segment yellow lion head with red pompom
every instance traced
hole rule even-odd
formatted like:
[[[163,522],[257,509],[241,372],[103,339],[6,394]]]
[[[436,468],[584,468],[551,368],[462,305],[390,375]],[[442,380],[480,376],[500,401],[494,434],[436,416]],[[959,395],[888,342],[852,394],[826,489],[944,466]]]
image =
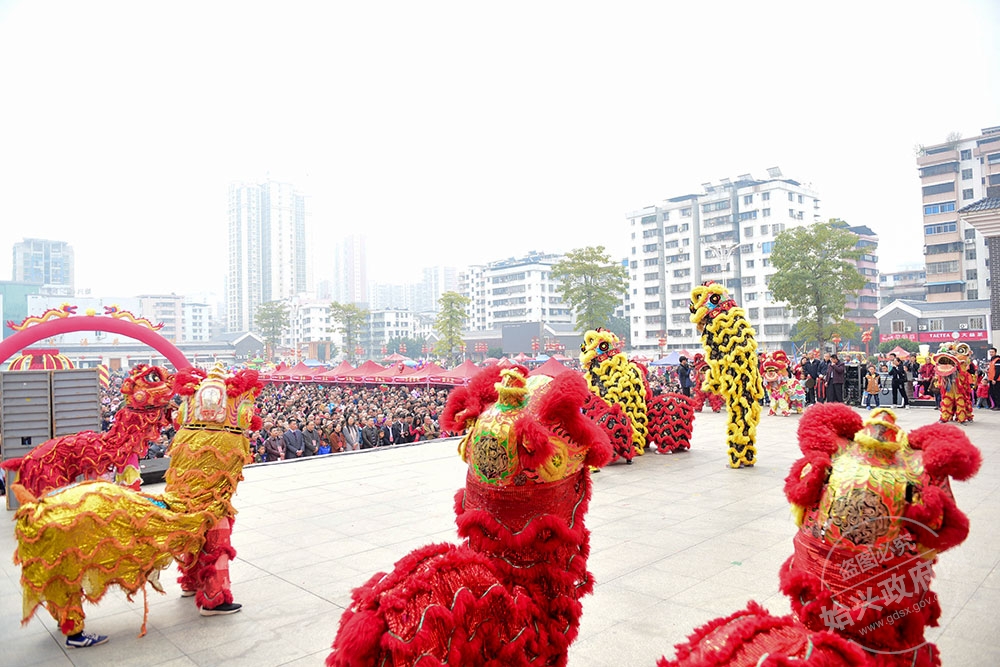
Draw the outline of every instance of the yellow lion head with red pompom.
[[[736,305],[724,285],[712,281],[708,281],[702,285],[697,286],[692,290],[689,308],[690,314],[690,321],[695,324],[700,332],[705,328],[707,321],[732,308]]]
[[[593,366],[599,366],[602,362],[615,356],[623,353],[623,343],[617,335],[610,331],[602,328],[587,331],[584,336],[584,341],[581,345],[580,361],[583,368],[589,368]]]

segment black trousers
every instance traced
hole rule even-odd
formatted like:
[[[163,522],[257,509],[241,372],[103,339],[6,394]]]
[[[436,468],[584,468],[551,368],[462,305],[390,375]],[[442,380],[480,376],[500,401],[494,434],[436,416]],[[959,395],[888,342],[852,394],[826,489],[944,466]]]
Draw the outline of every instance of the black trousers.
[[[897,392],[902,398],[902,406],[908,406],[908,400],[905,383],[901,383],[893,382],[891,386],[893,406],[897,404]]]
[[[1000,409],[1000,380],[989,383],[989,395],[992,402],[992,409]]]

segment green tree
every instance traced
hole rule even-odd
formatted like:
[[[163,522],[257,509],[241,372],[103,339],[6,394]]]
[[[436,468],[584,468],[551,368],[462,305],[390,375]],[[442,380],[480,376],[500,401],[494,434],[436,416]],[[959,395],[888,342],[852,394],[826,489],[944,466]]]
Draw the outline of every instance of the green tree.
[[[628,319],[619,317],[612,316],[608,325],[607,328],[619,337],[627,349],[630,345],[630,329]]]
[[[865,286],[867,279],[859,272],[855,262],[864,252],[856,246],[859,237],[846,229],[841,221],[832,221],[786,230],[777,236],[770,259],[777,272],[770,279],[769,288],[775,300],[786,302],[801,314],[797,329],[800,340],[807,343],[816,342],[821,346],[836,332],[845,340],[858,336],[858,327],[845,318],[847,295],[855,294]]]
[[[411,358],[416,358],[422,356],[422,350],[424,345],[426,345],[426,340],[406,337],[391,337],[387,345],[388,354],[398,353]],[[400,350],[401,346],[405,346],[405,351]]]
[[[354,364],[356,359],[356,349],[360,333],[367,321],[368,311],[353,304],[343,304],[333,301],[328,308],[331,321],[336,325],[331,330],[342,334],[345,356],[350,363]]]
[[[454,365],[460,357],[465,344],[462,338],[462,332],[466,319],[466,307],[471,303],[470,299],[456,292],[450,291],[442,294],[438,301],[439,309],[434,325],[434,331],[440,336],[434,348],[435,353],[444,358],[447,363]]]
[[[254,323],[267,344],[268,349],[265,355],[268,359],[273,359],[275,350],[280,342],[282,335],[290,324],[288,303],[280,301],[270,301],[259,305],[254,314]]]
[[[915,355],[919,353],[919,346],[917,342],[903,338],[893,338],[879,343],[878,347],[878,351],[883,354],[887,353],[898,346],[904,349],[911,354]]]
[[[576,312],[576,326],[579,332],[609,326],[615,308],[622,303],[622,296],[627,288],[627,271],[624,265],[612,260],[603,246],[579,248],[568,252],[565,258],[552,267],[552,279],[558,282],[557,290],[564,302]]]

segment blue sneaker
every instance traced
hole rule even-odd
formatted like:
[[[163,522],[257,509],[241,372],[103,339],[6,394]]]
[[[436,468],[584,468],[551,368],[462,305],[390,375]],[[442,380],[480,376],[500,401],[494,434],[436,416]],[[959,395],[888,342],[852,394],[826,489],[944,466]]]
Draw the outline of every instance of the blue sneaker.
[[[84,632],[81,632],[74,635],[67,636],[66,641],[66,646],[73,648],[82,648],[100,645],[105,643],[109,640],[107,636]]]

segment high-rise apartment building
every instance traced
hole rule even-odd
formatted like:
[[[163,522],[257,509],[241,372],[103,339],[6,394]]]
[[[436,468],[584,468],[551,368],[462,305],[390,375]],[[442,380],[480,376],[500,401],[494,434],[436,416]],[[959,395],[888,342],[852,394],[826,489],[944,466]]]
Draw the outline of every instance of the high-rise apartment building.
[[[74,253],[72,248],[67,242],[28,238],[24,238],[22,242],[13,245],[13,281],[18,282],[40,284],[40,294],[56,296],[74,296]]]
[[[636,349],[699,349],[699,336],[688,318],[691,288],[708,280],[725,283],[756,329],[758,342],[766,350],[791,349],[790,331],[797,319],[783,303],[775,302],[767,286],[774,269],[769,261],[775,237],[787,228],[809,224],[821,219],[818,194],[808,186],[783,177],[779,168],[770,168],[768,180],[757,180],[747,173],[734,180],[724,179],[718,184],[704,183],[702,193],[675,196],[626,216],[631,242],[626,313],[631,332],[631,346]]]
[[[959,218],[958,209],[985,197],[988,185],[1000,185],[1000,125],[983,129],[981,135],[968,139],[954,139],[941,144],[923,147],[918,154],[917,163],[922,189],[924,256],[926,273],[927,301],[978,300],[988,296],[988,250],[983,236],[973,227]]]
[[[866,225],[850,226],[843,222],[839,222],[841,226],[858,237],[856,248],[863,252],[856,262],[858,271],[866,280],[864,287],[856,294],[847,294],[845,317],[859,326],[862,331],[877,326],[878,322],[875,314],[880,308],[879,300],[878,241],[878,236]]]
[[[437,312],[439,308],[438,301],[443,293],[458,290],[458,270],[454,267],[444,266],[424,267],[422,273],[422,281],[414,286],[412,308],[415,312]]]
[[[483,266],[472,266],[458,275],[458,291],[469,298],[467,329],[474,331],[485,331],[500,328],[504,325],[537,322],[556,324],[572,324],[573,314],[556,291],[558,284],[552,277],[552,267],[562,259],[562,255],[532,252],[522,257],[496,261]]]
[[[253,330],[254,311],[262,303],[290,298],[308,290],[307,235],[305,196],[290,184],[270,180],[256,184],[239,183],[230,185],[228,208],[228,236],[229,260],[226,289],[227,331]]]
[[[367,274],[366,237],[362,235],[353,235],[345,238],[337,244],[333,256],[333,293],[334,301],[346,304],[352,304],[367,308],[369,304]]]
[[[391,309],[402,310],[412,310],[413,294],[415,286],[410,284],[397,284],[371,283],[368,288],[368,303],[367,308],[371,310]]]
[[[898,299],[921,301],[926,300],[926,269],[916,267],[889,273],[879,273],[879,294],[880,308],[886,307],[894,301]]]

